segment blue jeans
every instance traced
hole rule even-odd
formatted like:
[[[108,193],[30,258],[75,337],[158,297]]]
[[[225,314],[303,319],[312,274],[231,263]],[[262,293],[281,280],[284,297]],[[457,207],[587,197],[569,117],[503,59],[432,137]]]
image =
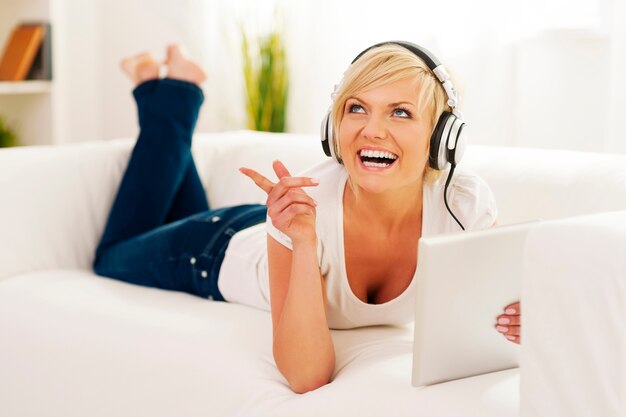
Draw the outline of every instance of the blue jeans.
[[[146,81],[133,90],[138,109],[140,132],[110,212],[104,232],[96,251],[93,267],[96,274],[146,286],[187,292],[201,297],[224,301],[217,285],[219,270],[231,237],[238,231],[265,221],[267,208],[263,205],[243,205],[210,210],[208,202],[191,154],[192,135],[204,97],[201,89],[195,84],[169,78]]]

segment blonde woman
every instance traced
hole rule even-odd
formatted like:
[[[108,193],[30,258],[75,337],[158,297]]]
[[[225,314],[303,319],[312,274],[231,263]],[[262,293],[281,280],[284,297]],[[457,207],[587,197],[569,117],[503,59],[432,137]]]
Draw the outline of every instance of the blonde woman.
[[[114,203],[93,265],[96,273],[134,283],[187,292],[210,299],[242,303],[271,310],[273,329],[273,347],[275,362],[293,390],[301,394],[329,383],[335,367],[335,355],[330,329],[346,329],[360,326],[409,323],[413,318],[415,279],[419,237],[466,229],[486,228],[495,225],[497,212],[493,195],[483,180],[462,170],[453,175],[455,164],[446,172],[445,148],[431,156],[431,135],[449,132],[441,117],[458,118],[454,135],[461,133],[457,97],[450,83],[442,82],[426,62],[432,56],[416,45],[404,42],[388,42],[369,48],[354,60],[336,91],[323,136],[333,142],[325,148],[332,158],[294,177],[279,160],[272,164],[278,180],[273,181],[248,168],[240,169],[268,194],[266,205],[246,205],[209,210],[190,152],[191,137],[203,96],[199,86],[205,74],[175,46],[168,48],[168,77],[158,80],[158,64],[146,53],[124,61],[123,67],[134,81],[141,131]],[[520,343],[520,304],[514,302],[498,319],[497,330],[515,343]]]

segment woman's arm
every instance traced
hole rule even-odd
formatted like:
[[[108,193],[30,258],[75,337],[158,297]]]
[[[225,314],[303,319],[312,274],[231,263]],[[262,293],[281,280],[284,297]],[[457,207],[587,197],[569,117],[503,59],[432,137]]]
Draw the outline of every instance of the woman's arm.
[[[273,327],[273,352],[277,366],[295,392],[302,393],[318,388],[329,382],[335,366],[335,353],[326,318],[325,304],[325,290],[317,261],[316,241],[293,243],[293,252],[286,248],[272,238],[268,236],[270,287]]]
[[[267,205],[272,224],[291,239],[293,250],[288,249],[268,235],[268,252],[270,283],[270,292],[273,328],[273,351],[277,366],[295,392],[302,393],[315,389],[329,382],[335,366],[335,354],[326,318],[325,290],[317,259],[316,204],[300,187],[318,185],[313,179],[292,177],[282,163],[275,161],[273,165],[274,170],[279,178],[279,182],[275,184],[255,171],[245,168],[240,170],[268,194]]]

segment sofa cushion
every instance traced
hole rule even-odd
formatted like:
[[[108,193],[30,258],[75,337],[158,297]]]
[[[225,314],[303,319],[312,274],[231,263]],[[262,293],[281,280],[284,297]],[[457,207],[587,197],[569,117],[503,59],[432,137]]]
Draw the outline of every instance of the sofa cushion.
[[[240,305],[209,301],[187,294],[136,286],[78,270],[50,270],[10,278],[0,285],[0,328],[3,334],[0,350],[0,408],[2,415],[37,416],[44,410],[49,417],[98,416],[273,416],[379,416],[383,415],[444,417],[455,416],[505,417],[518,415],[518,369],[509,370],[422,388],[411,387],[412,327],[376,327],[332,332],[337,354],[337,366],[333,383],[301,396],[292,392],[274,364],[271,343],[271,318],[269,313]]]

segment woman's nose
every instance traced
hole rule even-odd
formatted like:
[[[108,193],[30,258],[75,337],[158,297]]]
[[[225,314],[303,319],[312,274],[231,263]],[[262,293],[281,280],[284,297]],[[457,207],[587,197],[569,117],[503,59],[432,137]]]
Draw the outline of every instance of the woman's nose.
[[[387,136],[387,130],[386,121],[384,116],[371,115],[367,120],[366,124],[363,130],[363,134],[370,139],[385,139]]]

